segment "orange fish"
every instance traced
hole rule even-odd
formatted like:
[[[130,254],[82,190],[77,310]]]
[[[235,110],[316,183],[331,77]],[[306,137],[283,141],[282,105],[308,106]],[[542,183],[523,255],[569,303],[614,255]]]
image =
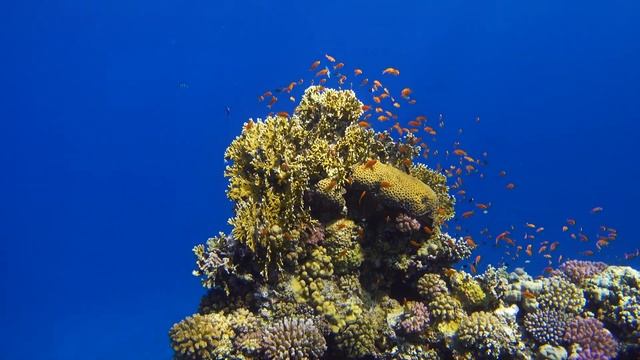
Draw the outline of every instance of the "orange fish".
[[[467,155],[466,151],[465,151],[461,149],[456,149],[452,152],[456,155],[461,156],[465,156]]]
[[[533,252],[532,254],[532,245],[531,244],[527,245],[527,246],[525,251],[528,256],[532,256]]]
[[[550,252],[551,251],[555,251],[557,247],[559,244],[559,242],[557,241],[554,242],[549,245]]]
[[[383,70],[382,74],[389,74],[394,76],[398,76],[400,73],[400,71],[394,68],[390,67]]]
[[[425,225],[423,228],[423,231],[427,234],[432,234],[433,232],[433,230],[429,227]]]
[[[335,179],[331,179],[329,183],[325,188],[325,191],[329,191],[333,189],[337,185],[337,181]],[[342,225],[342,224],[343,223],[339,224]]]
[[[416,103],[416,100],[414,99],[412,99],[407,102],[412,105]]]
[[[268,105],[267,105],[270,109],[272,106],[272,105],[276,103],[278,99],[276,96],[272,96],[272,97]]]
[[[344,66],[344,62],[343,64],[342,62],[337,64],[333,67],[335,69],[333,70],[338,70],[342,68]]]
[[[527,291],[526,289],[522,291],[522,296],[525,298],[529,299],[533,299],[537,296],[536,295],[528,290]]]
[[[329,69],[325,68],[319,71],[315,74],[316,77],[321,76],[323,76],[327,74]]]
[[[362,80],[360,84],[360,86],[364,86],[368,84],[368,78],[366,78]]]
[[[597,206],[599,207],[595,207],[590,210],[590,212],[591,214],[595,214],[599,213],[603,211],[603,207],[601,207]]]
[[[375,159],[369,159],[364,165],[364,167],[365,169],[370,168],[368,169],[373,169],[373,167],[377,162],[377,160]]]
[[[510,233],[509,231],[505,231],[501,233],[496,237],[496,245],[499,243],[497,242],[507,237]]]
[[[414,240],[411,240],[409,241],[410,245],[411,245],[416,248],[420,248],[421,246],[418,242]]]
[[[402,88],[401,95],[402,97],[407,98],[411,95],[412,91],[410,88],[404,88],[403,90]]]
[[[249,122],[245,123],[244,128],[245,132],[247,130],[249,130],[253,127],[254,123],[254,122],[250,120]]]
[[[317,61],[314,61],[311,65],[309,69],[311,71],[316,69],[320,64],[321,63],[320,60],[315,60]]]
[[[562,227],[562,232],[566,232],[568,230],[568,226],[564,225]]]
[[[368,122],[364,121],[360,121],[359,123],[358,121],[358,125],[362,127],[370,127],[370,124]]]
[[[589,240],[588,236],[582,233],[579,233],[578,236],[580,240],[580,241],[584,242],[588,242]]]
[[[427,119],[427,117],[423,115],[420,115],[416,117],[415,120],[418,121],[426,121]]]
[[[393,105],[395,108],[400,108],[401,106],[398,102],[394,102]]]
[[[296,85],[298,83],[294,82],[291,82],[288,86],[287,88],[287,92],[290,93]]]
[[[371,106],[369,105],[362,105],[361,109],[363,109],[361,110],[365,112],[369,110],[370,110]]]
[[[466,236],[465,239],[466,243],[471,247],[473,248],[477,247],[477,245],[471,236]]]
[[[594,254],[595,253],[591,250],[587,250],[579,253],[582,255],[587,256],[593,256]]]
[[[339,79],[338,78],[338,83],[341,85],[343,85],[345,81],[348,78],[344,75],[341,75]]]
[[[359,198],[358,204],[360,205],[362,201],[366,194],[366,191],[362,191],[362,192]]]
[[[472,217],[474,215],[474,211],[472,210],[468,211],[467,211],[462,214],[462,217],[466,219]]]
[[[507,176],[505,175],[507,174],[506,171],[502,170],[501,170],[498,175],[501,177]]]
[[[536,229],[536,232],[539,233],[543,231],[544,231],[544,227],[540,227]]]
[[[384,115],[379,115],[377,119],[382,122],[389,120],[389,118],[388,117]]]
[[[567,219],[567,224],[571,226],[575,225],[576,223],[576,221],[574,219],[570,218]]]
[[[472,264],[469,264],[471,273],[474,275],[478,273],[477,272],[476,265]]]
[[[477,207],[482,210],[485,210],[489,208],[490,206],[490,202],[489,204],[477,203],[476,206]]]
[[[364,72],[361,69],[357,68],[354,71],[354,75],[357,76],[361,75]]]
[[[336,61],[335,58],[327,54],[325,54],[326,59],[331,62],[332,62],[332,63]]]
[[[504,187],[508,190],[512,190],[516,188],[514,187],[516,187],[514,183],[509,183]]]
[[[380,81],[378,80],[374,80],[373,83],[376,88],[381,87],[382,87],[382,85]]]
[[[608,241],[609,240],[605,238],[601,238],[596,242],[596,246],[598,249],[602,249],[601,248],[609,245]]]
[[[381,98],[377,96],[373,96],[373,99],[375,103],[379,103],[381,102]]]
[[[282,112],[278,112],[277,115],[279,117],[283,117],[288,118],[289,116],[289,114],[285,111],[280,111]]]
[[[530,228],[536,228],[536,225],[531,223],[525,223],[526,226]]]
[[[381,181],[380,184],[379,184],[381,188],[388,188],[392,186],[390,182],[388,181]]]
[[[476,266],[480,263],[481,259],[481,255],[477,255],[474,261],[474,263]]]
[[[544,245],[540,247],[538,251],[538,255],[539,254],[547,250],[547,246],[545,245]]]

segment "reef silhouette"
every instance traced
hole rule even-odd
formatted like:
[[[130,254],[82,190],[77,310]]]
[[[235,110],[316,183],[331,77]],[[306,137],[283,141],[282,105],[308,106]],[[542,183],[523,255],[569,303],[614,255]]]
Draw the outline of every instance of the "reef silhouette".
[[[569,260],[543,278],[534,278],[520,268],[512,272],[491,266],[483,273],[475,276],[453,267],[458,261],[470,257],[475,244],[449,235],[440,227],[454,216],[454,197],[450,195],[445,176],[414,160],[421,152],[418,139],[410,133],[396,140],[387,132],[377,132],[359,123],[363,105],[352,91],[312,86],[307,89],[293,115],[281,114],[257,121],[249,120],[226,151],[228,184],[227,195],[234,204],[231,234],[220,234],[193,248],[197,264],[193,273],[207,290],[196,313],[175,324],[168,333],[177,360],[251,359],[640,359],[640,273],[630,267],[610,266],[603,263]]]

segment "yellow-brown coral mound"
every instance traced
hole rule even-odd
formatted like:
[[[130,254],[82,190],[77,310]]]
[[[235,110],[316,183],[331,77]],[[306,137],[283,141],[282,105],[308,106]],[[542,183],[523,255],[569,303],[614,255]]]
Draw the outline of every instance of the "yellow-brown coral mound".
[[[354,186],[361,187],[367,191],[377,196],[384,202],[391,206],[399,208],[409,213],[414,216],[418,217],[433,213],[437,203],[437,195],[429,186],[416,178],[392,166],[379,162],[372,165],[365,163],[358,166],[354,167],[352,177]]]

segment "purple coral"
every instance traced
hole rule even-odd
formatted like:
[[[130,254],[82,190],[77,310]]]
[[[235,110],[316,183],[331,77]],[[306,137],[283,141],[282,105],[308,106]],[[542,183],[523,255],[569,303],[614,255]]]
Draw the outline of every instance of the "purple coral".
[[[408,311],[404,315],[404,319],[400,322],[400,326],[404,332],[409,334],[413,333],[413,334],[421,332],[428,326],[429,322],[429,313],[427,308],[425,304],[421,302],[408,302]]]
[[[420,222],[414,218],[413,218],[406,214],[402,213],[395,218],[395,225],[397,230],[403,233],[409,233],[415,231],[419,231],[421,227]]]
[[[550,344],[555,346],[560,345],[563,341],[563,336],[566,330],[567,322],[570,316],[565,313],[551,308],[546,310],[539,310],[525,315],[523,323],[525,329],[535,341],[541,344]]]
[[[586,261],[576,260],[569,260],[561,264],[556,271],[556,273],[563,274],[570,280],[574,283],[578,284],[582,282],[586,279],[592,276],[599,274],[607,268],[607,264],[603,262]]]
[[[309,229],[308,238],[307,236],[306,242],[311,245],[317,245],[323,241],[325,237],[325,232],[323,227],[321,226],[316,226],[314,227]]]
[[[579,354],[579,359],[587,360],[598,359],[610,359],[616,356],[618,349],[618,343],[613,336],[603,325],[600,321],[594,318],[588,318],[576,317],[568,323],[564,338],[565,341],[578,344],[581,348]]]

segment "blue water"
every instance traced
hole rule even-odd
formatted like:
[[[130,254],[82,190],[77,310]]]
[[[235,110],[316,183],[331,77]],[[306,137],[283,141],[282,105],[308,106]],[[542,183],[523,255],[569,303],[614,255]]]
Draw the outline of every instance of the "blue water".
[[[559,229],[567,217],[575,217],[590,235],[601,223],[618,228],[619,238],[594,258],[639,267],[638,259],[624,262],[622,255],[639,247],[635,228],[640,197],[637,145],[640,120],[640,3],[636,1],[541,1],[529,2],[417,1],[394,4],[388,1],[324,2],[228,1],[102,1],[14,1],[4,7],[1,24],[2,97],[0,101],[1,215],[0,292],[2,359],[170,359],[167,332],[172,323],[195,311],[202,288],[190,274],[193,267],[192,246],[227,228],[232,206],[225,198],[223,151],[248,117],[264,116],[269,110],[255,100],[258,94],[302,77],[310,78],[309,63],[328,53],[349,65],[376,74],[390,65],[402,71],[395,90],[409,85],[420,102],[416,106],[433,119],[444,113],[448,127],[464,127],[463,148],[488,152],[490,179],[477,186],[476,199],[494,204],[484,221],[473,217],[474,230],[487,222],[494,236],[509,225],[529,221],[553,230],[550,239],[561,236]],[[594,245],[568,241],[565,234],[558,251],[569,258]],[[499,262],[504,251],[487,240],[475,253]],[[509,193],[496,175],[503,168],[518,187]],[[536,256],[531,271],[538,274],[545,263]],[[601,215],[588,214],[593,206],[605,207]]]

